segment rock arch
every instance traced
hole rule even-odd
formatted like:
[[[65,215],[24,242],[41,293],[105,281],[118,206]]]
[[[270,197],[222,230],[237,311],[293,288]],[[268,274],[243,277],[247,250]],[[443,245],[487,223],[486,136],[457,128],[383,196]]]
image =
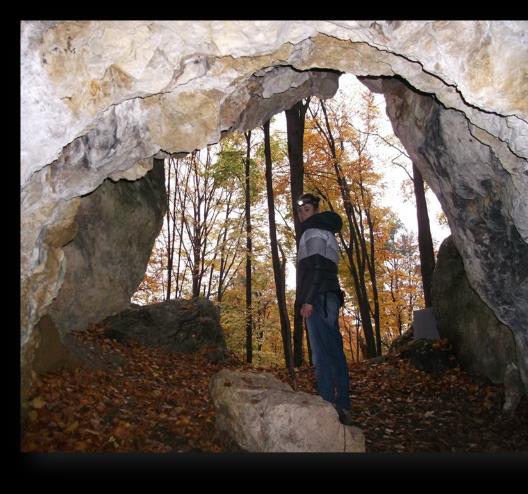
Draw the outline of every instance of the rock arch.
[[[23,370],[31,361],[34,345],[33,329],[57,295],[64,277],[64,246],[75,237],[74,222],[82,196],[94,191],[106,178],[136,180],[152,168],[154,158],[186,152],[217,142],[226,132],[251,129],[308,94],[331,97],[337,88],[339,73],[352,73],[373,90],[384,93],[394,130],[439,199],[448,218],[455,245],[462,256],[469,281],[493,312],[514,333],[522,379],[528,387],[528,102],[526,98],[528,55],[528,22],[479,21],[457,22],[353,21],[30,21],[21,23],[21,350]]]

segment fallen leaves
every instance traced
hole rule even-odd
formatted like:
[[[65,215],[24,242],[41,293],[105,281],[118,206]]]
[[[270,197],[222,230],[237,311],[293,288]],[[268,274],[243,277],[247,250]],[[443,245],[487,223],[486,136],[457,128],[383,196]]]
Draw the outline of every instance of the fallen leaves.
[[[118,343],[105,337],[100,327],[94,327],[89,331],[78,335],[79,341],[89,349],[90,355],[98,363],[115,362],[114,354],[121,355],[120,366],[109,365],[99,368],[86,367],[49,373],[34,378],[34,396],[29,402],[30,407],[23,433],[21,449],[26,452],[76,451],[95,452],[155,452],[188,451],[221,452],[223,446],[214,429],[214,409],[208,394],[209,380],[221,367],[208,361],[205,351],[194,354],[175,354],[162,349],[145,348],[133,343]]]
[[[22,438],[21,450],[25,452],[79,451],[90,452],[198,452],[213,453],[233,450],[234,446],[218,435],[214,427],[215,415],[208,389],[211,376],[223,367],[251,368],[247,365],[212,363],[207,357],[207,349],[193,354],[175,354],[162,349],[140,347],[133,343],[119,343],[104,336],[102,327],[95,327],[77,336],[88,349],[98,368],[86,367],[34,376],[34,395],[29,401],[29,408]],[[506,419],[501,415],[503,387],[473,379],[458,368],[449,369],[441,375],[431,375],[417,369],[401,358],[387,357],[376,363],[367,361],[350,365],[350,383],[353,413],[365,432],[367,452],[528,452],[528,404],[523,400],[514,418]],[[296,390],[316,394],[313,369],[307,366],[296,370]],[[273,373],[291,386],[287,369],[261,369]]]
[[[46,403],[45,402],[40,396],[38,396],[31,401],[31,406],[36,409],[39,409],[45,406]]]
[[[471,451],[486,452],[528,452],[528,403],[526,399],[522,401],[514,417],[508,418],[502,415],[503,387],[470,376],[457,367],[446,370],[443,374],[435,375],[416,369],[408,360],[395,356],[386,356],[382,361],[375,363],[366,361],[350,365],[350,380],[352,411],[355,419],[360,425],[365,434],[367,452],[467,452]],[[310,367],[296,370],[297,385],[300,391],[315,393],[313,371]],[[287,369],[278,369],[274,372],[285,382],[289,382]]]

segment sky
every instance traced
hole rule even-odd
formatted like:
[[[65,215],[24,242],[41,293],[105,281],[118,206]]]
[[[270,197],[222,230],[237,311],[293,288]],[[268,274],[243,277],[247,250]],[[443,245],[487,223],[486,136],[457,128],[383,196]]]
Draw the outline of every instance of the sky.
[[[408,231],[413,231],[417,233],[417,221],[415,204],[413,200],[406,200],[403,195],[401,189],[402,182],[408,178],[405,171],[390,162],[396,154],[387,155],[383,158],[380,147],[379,151],[382,165],[379,169],[383,176],[382,181],[386,187],[381,201],[383,206],[390,207],[398,216]],[[435,249],[438,249],[440,244],[450,233],[449,227],[440,223],[438,217],[442,209],[434,193],[429,189],[426,194],[431,232]],[[354,75],[344,74],[339,78],[339,90],[335,97],[341,96],[353,102],[361,91],[369,91]],[[385,110],[385,100],[382,94],[374,94],[375,100],[380,110],[379,135],[386,136],[393,134],[392,126]],[[286,130],[284,111],[275,116],[272,127],[282,131]],[[288,266],[287,283],[288,288],[295,288],[295,270],[293,266]],[[410,161],[403,157],[397,161],[408,164],[407,169],[411,170],[412,166]]]

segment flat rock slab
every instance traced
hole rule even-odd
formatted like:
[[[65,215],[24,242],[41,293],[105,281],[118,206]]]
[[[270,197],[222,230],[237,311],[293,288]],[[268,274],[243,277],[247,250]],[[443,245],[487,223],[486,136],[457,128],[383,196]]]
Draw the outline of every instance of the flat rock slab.
[[[226,433],[243,449],[250,452],[365,452],[365,440],[363,432],[357,427],[343,425],[339,422],[337,413],[333,406],[318,396],[302,392],[296,392],[288,385],[270,374],[262,372],[224,369],[212,377],[209,388],[216,411],[216,426],[219,431]]]

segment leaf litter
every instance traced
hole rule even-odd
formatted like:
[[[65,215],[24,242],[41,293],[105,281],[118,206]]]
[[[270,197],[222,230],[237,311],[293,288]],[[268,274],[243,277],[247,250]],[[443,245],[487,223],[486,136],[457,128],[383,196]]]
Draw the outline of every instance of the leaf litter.
[[[103,327],[94,324],[89,330],[75,334],[80,344],[100,354],[103,366],[84,366],[71,370],[65,369],[33,377],[33,395],[30,399],[21,439],[21,452],[87,452],[216,453],[240,451],[230,440],[215,430],[215,411],[208,389],[211,377],[223,368],[255,369],[231,355],[227,362],[221,363],[210,361],[207,347],[195,353],[174,353],[162,348],[143,347],[134,342],[120,343],[105,336]],[[524,397],[513,416],[502,415],[503,386],[470,376],[458,367],[452,368],[439,375],[427,373],[412,366],[409,361],[397,355],[387,355],[383,359],[349,364],[352,413],[365,434],[367,452],[413,453],[418,452],[458,452],[511,453],[528,451],[528,403]],[[313,369],[306,365],[296,370],[297,390],[316,394]],[[290,383],[288,369],[277,367],[260,370],[274,373],[282,381]]]

